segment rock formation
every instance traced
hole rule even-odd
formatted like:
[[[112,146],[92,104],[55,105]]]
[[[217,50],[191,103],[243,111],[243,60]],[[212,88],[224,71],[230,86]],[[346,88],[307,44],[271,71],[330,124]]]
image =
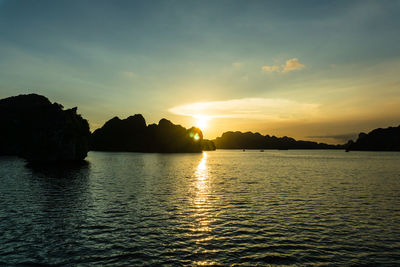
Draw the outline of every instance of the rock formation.
[[[367,134],[365,133],[360,133],[357,140],[354,142],[351,140],[347,143],[346,148],[348,151],[352,150],[375,151],[400,151],[400,125],[397,127],[391,127],[382,129],[382,128],[375,129]]]
[[[94,131],[91,138],[91,150],[106,151],[119,151],[142,152],[159,152],[164,153],[187,152],[202,152],[203,136],[201,130],[194,127],[187,129],[179,125],[174,124],[168,120],[164,119],[160,120],[159,124],[153,124],[146,126],[146,122],[142,115],[138,114],[122,120],[116,117],[108,121],[100,128]]]
[[[212,151],[216,150],[216,147],[213,141],[207,139],[203,139],[202,142],[202,150],[207,151]]]
[[[337,145],[330,145],[322,143],[318,143],[309,141],[298,141],[292,138],[288,137],[277,137],[268,135],[264,136],[259,133],[245,132],[246,133],[238,132],[224,132],[221,137],[217,137],[213,142],[215,143],[217,149],[285,149],[338,149],[343,148],[343,146]]]
[[[64,110],[62,105],[55,103],[52,104],[46,97],[35,94],[30,94],[11,97],[0,100],[0,123],[1,127],[0,136],[0,155],[15,155],[23,157],[30,161],[69,161],[82,160],[87,156],[90,133],[89,129],[88,122],[76,113],[77,108]]]

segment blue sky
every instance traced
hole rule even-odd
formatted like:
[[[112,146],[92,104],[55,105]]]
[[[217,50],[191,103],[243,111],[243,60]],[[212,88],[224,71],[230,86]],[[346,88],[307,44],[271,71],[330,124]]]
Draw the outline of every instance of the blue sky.
[[[116,115],[122,118],[141,112],[150,124],[164,117],[188,127],[198,122],[195,115],[207,116],[208,126],[203,130],[206,137],[212,138],[227,130],[258,131],[264,134],[285,135],[334,143],[339,141],[335,136],[350,135],[360,131],[368,131],[374,128],[400,124],[400,33],[400,1],[33,1],[0,0],[0,97],[32,92],[42,94],[67,107],[77,106],[81,114],[90,121],[92,129],[99,127],[107,120]]]

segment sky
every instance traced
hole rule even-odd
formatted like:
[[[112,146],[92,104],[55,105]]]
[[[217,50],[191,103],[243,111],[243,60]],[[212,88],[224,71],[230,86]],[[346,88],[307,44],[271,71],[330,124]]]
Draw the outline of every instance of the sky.
[[[90,122],[91,130],[101,127],[105,122],[115,116],[123,118],[139,113],[143,114],[149,124],[166,118],[185,127],[200,126],[206,138],[212,139],[226,131],[249,131],[336,144],[356,137],[358,133],[400,124],[400,1],[349,1],[246,1],[182,1],[100,1],[44,1],[26,1],[0,0],[0,98],[29,93],[38,93],[69,108],[77,106],[80,114]]]

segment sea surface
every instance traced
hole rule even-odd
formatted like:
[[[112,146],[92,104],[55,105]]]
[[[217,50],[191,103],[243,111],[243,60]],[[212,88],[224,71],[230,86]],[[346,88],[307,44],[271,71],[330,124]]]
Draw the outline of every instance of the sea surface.
[[[206,265],[219,266],[318,265],[400,265],[400,153],[376,152],[352,152],[320,150],[256,151],[219,150],[200,154],[158,154],[89,152],[86,164],[49,166],[31,165],[16,157],[0,157],[0,265],[36,265],[73,266],[80,265],[121,266]]]

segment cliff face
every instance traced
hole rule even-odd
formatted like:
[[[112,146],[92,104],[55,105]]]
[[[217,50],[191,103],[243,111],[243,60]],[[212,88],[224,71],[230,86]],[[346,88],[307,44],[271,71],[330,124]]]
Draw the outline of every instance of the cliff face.
[[[382,128],[375,129],[367,134],[364,133],[360,133],[356,142],[350,141],[347,145],[347,150],[353,150],[376,151],[400,151],[400,126],[396,127]]]
[[[168,120],[164,119],[160,120],[159,124],[152,124],[147,126],[145,120],[142,115],[138,114],[122,120],[116,117],[108,121],[100,128],[93,132],[91,139],[91,149],[102,151],[119,151],[142,152],[159,152],[164,153],[187,152],[202,152],[202,142],[203,138],[201,130],[194,127],[187,129],[179,125],[174,124]]]
[[[218,148],[227,149],[328,149],[343,148],[342,146],[338,146],[330,145],[322,143],[318,143],[309,141],[298,141],[292,138],[284,136],[280,138],[273,136],[268,135],[264,136],[258,133],[246,132],[247,133],[237,132],[224,132],[221,137],[217,137],[213,142],[215,143],[217,150]]]
[[[87,156],[90,133],[89,129],[88,122],[76,113],[76,108],[65,110],[64,111],[62,105],[55,103],[52,104],[46,97],[34,94],[30,94],[6,98],[0,100],[0,124],[2,129],[0,132],[0,155],[15,155],[23,157],[30,161],[59,161],[82,160]]]

